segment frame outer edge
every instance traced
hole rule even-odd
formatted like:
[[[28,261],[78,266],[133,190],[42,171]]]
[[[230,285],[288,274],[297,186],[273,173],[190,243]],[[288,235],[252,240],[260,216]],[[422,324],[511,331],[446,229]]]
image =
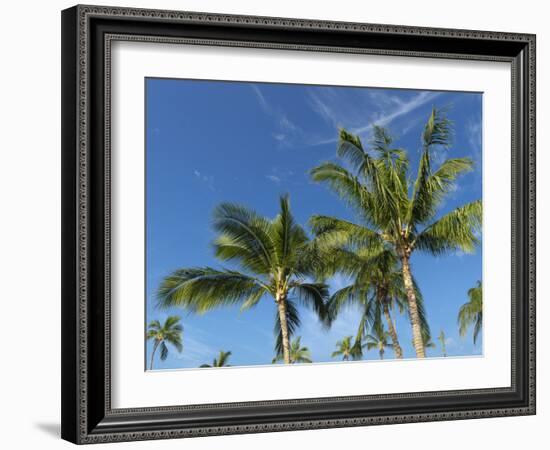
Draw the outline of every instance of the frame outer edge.
[[[62,316],[61,339],[62,343],[61,374],[61,437],[74,443],[78,442],[78,393],[79,385],[77,364],[79,346],[77,341],[78,329],[77,292],[77,256],[76,245],[78,238],[76,218],[77,214],[77,119],[78,106],[77,95],[77,41],[78,37],[77,26],[78,8],[74,7],[61,12],[62,32],[61,86],[62,96],[61,127],[62,177],[61,220],[62,261],[61,276]]]
[[[401,423],[535,414],[535,171],[535,35],[528,34],[353,23],[316,20],[229,15],[100,6],[78,5],[62,12],[62,173],[62,256],[62,437],[74,443],[92,443],[250,433]],[[528,271],[528,315],[529,327],[527,364],[528,378],[528,400],[523,407],[403,415],[329,419],[249,425],[142,431],[101,434],[89,429],[87,395],[87,363],[88,341],[87,337],[88,291],[88,200],[87,195],[90,181],[88,175],[88,88],[89,38],[88,21],[91,16],[127,17],[145,20],[159,20],[183,23],[230,24],[258,27],[298,28],[343,31],[373,32],[421,36],[493,40],[524,43],[528,54],[527,100],[528,106],[527,136],[528,158]]]

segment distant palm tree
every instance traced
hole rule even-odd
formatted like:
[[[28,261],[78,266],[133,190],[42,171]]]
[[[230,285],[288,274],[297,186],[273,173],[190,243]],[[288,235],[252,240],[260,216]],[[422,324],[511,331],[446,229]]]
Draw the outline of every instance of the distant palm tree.
[[[160,345],[160,358],[163,362],[167,358],[169,351],[166,344],[168,343],[175,347],[180,353],[183,349],[182,340],[183,327],[180,323],[180,317],[176,316],[169,316],[162,326],[158,320],[151,321],[148,326],[147,339],[149,340],[153,340],[153,348],[150,361],[150,370],[153,369],[154,356],[157,349]]]
[[[297,337],[291,342],[289,356],[290,364],[301,363],[312,363],[311,355],[309,349],[306,347],[301,345],[301,337]],[[284,360],[284,356],[280,353],[271,361],[274,363],[279,361]]]
[[[231,351],[225,352],[221,350],[220,351],[218,357],[213,360],[212,364],[203,364],[199,367],[201,368],[216,367],[228,367],[230,366],[227,362],[231,354],[232,354]]]
[[[440,342],[443,358],[447,356],[446,349],[446,337],[443,329],[441,329],[438,339]]]
[[[394,147],[392,138],[384,128],[374,125],[371,149],[365,151],[360,137],[341,129],[337,153],[352,169],[330,162],[325,162],[311,171],[314,181],[327,183],[343,200],[354,208],[360,221],[356,223],[328,216],[314,216],[312,220],[317,234],[325,234],[336,245],[356,244],[369,247],[391,247],[400,260],[403,281],[406,291],[415,350],[417,358],[425,357],[422,333],[422,324],[412,275],[411,258],[414,251],[421,251],[435,256],[458,250],[469,252],[474,250],[478,242],[475,232],[481,228],[482,212],[481,199],[458,207],[436,219],[438,208],[447,194],[452,191],[456,180],[463,173],[471,170],[473,163],[470,158],[452,158],[444,160],[438,167],[434,167],[434,154],[438,149],[450,146],[452,131],[451,123],[442,111],[434,108],[426,122],[422,136],[422,149],[416,179],[411,177],[409,171],[409,157],[403,149]]]
[[[263,297],[272,297],[277,310],[275,321],[276,342],[275,349],[277,354],[282,353],[285,364],[291,363],[290,350],[290,339],[300,322],[295,300],[315,311],[321,320],[326,320],[326,301],[329,295],[327,284],[309,281],[316,276],[318,266],[322,264],[322,260],[312,246],[306,233],[300,225],[296,223],[291,213],[288,196],[281,196],[279,214],[272,220],[262,217],[252,210],[231,203],[223,203],[216,208],[214,214],[214,229],[219,233],[214,245],[215,255],[223,261],[236,261],[240,266],[240,271],[224,269],[220,270],[208,267],[182,268],[165,277],[158,290],[159,305],[165,307],[181,306],[197,313],[202,313],[226,305],[241,304],[241,311],[255,307]]]
[[[476,287],[469,289],[468,292],[469,301],[460,307],[458,316],[459,332],[461,337],[465,335],[470,325],[474,324],[473,339],[475,345],[478,335],[482,328],[483,316],[483,303],[482,286],[481,281],[478,281]]]
[[[352,343],[353,336],[346,336],[345,338],[336,342],[337,350],[333,352],[331,356],[332,358],[336,357],[341,356],[343,361],[348,361],[351,359],[355,360],[361,358],[361,351],[358,351],[358,347]]]
[[[382,325],[372,327],[371,334],[366,335],[366,343],[365,345],[368,350],[374,349],[378,349],[380,360],[384,359],[385,349],[393,347],[390,342],[389,344],[387,340],[391,338],[388,332],[385,331]]]

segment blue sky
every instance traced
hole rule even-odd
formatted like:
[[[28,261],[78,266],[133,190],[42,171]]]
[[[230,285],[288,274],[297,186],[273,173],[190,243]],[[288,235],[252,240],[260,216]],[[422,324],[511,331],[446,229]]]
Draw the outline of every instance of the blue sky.
[[[211,244],[215,236],[211,228],[211,212],[222,201],[241,203],[270,218],[277,214],[279,195],[289,193],[294,216],[304,227],[312,214],[334,215],[353,221],[353,214],[326,186],[312,183],[307,172],[322,161],[335,160],[337,129],[343,127],[360,135],[367,143],[373,123],[387,127],[397,139],[397,144],[408,150],[414,176],[420,152],[422,128],[433,106],[448,107],[448,116],[454,122],[455,136],[451,149],[439,152],[439,158],[469,156],[475,161],[475,170],[461,177],[456,188],[441,205],[440,215],[460,205],[481,198],[481,138],[482,94],[454,92],[189,80],[146,79],[147,118],[146,123],[146,174],[147,322],[176,314],[182,316],[184,350],[180,355],[172,348],[166,361],[155,360],[155,368],[191,368],[212,360],[220,350],[232,351],[230,363],[234,365],[270,364],[273,354],[273,328],[275,309],[272,299],[264,298],[256,308],[241,313],[238,307],[219,309],[200,316],[179,309],[159,310],[155,308],[155,292],[162,278],[176,268],[196,266],[222,266],[213,256]],[[456,322],[457,310],[467,299],[466,293],[481,277],[482,266],[481,253],[480,249],[473,255],[458,253],[441,257],[413,254],[412,267],[423,293],[434,343],[442,328],[447,336],[447,353],[451,356],[481,354],[481,339],[474,347],[470,333],[466,338],[459,338]],[[300,308],[302,325],[297,334],[311,351],[313,360],[319,362],[338,361],[330,357],[337,340],[356,333],[359,320],[358,310],[345,310],[329,331],[324,331],[311,311]],[[414,357],[407,317],[394,313],[405,357]],[[344,287],[346,280],[336,277],[329,282],[333,289]],[[427,350],[429,356],[441,356],[439,347]],[[365,359],[378,359],[374,349],[366,353]],[[148,355],[152,348],[150,341],[146,346]],[[390,349],[385,357],[393,357]]]

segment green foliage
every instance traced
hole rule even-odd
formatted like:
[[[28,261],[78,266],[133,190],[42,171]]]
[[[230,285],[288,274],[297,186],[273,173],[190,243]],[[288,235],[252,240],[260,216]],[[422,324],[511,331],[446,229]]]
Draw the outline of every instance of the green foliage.
[[[475,344],[482,328],[483,316],[483,298],[481,281],[478,281],[476,287],[469,289],[468,292],[469,301],[460,307],[458,318],[459,330],[460,336],[464,336],[467,332],[470,326],[473,324],[473,340]]]
[[[150,365],[151,370],[153,367],[153,361],[155,352],[159,346],[160,348],[160,358],[164,361],[168,357],[169,350],[166,344],[168,343],[176,348],[177,352],[181,352],[183,348],[182,340],[183,328],[180,322],[180,316],[169,316],[162,325],[158,320],[151,321],[148,326],[147,339],[154,341]]]
[[[345,338],[336,342],[336,349],[331,355],[332,359],[333,358],[341,356],[343,361],[349,361],[350,359],[354,360],[361,359],[362,353],[359,347],[352,342],[353,336],[346,336]]]
[[[334,270],[356,277],[358,273],[351,263],[339,257],[347,253],[370,252],[371,256],[391,250],[394,255],[407,261],[415,250],[423,251],[433,255],[438,255],[454,251],[473,252],[478,242],[478,234],[481,229],[482,205],[480,200],[454,209],[440,218],[436,218],[438,208],[446,196],[454,189],[458,177],[472,169],[473,163],[469,158],[448,158],[435,168],[433,162],[435,154],[450,146],[453,132],[451,122],[446,116],[445,111],[434,108],[427,121],[422,136],[422,149],[416,177],[413,181],[409,176],[409,159],[406,151],[394,147],[392,137],[386,129],[378,126],[373,127],[373,137],[367,150],[359,137],[345,130],[340,130],[337,154],[345,163],[346,167],[330,162],[323,163],[311,171],[312,180],[324,183],[355,211],[358,219],[357,223],[326,216],[313,216],[310,221],[317,245],[325,252],[334,254],[330,262]],[[355,279],[354,284],[334,294],[332,302],[336,305],[368,298],[364,284]],[[409,302],[417,303],[420,324],[425,342],[429,342],[429,328],[419,288],[415,284],[416,301],[411,293]]]
[[[365,345],[368,350],[375,349],[379,352],[380,359],[384,359],[385,350],[392,347],[392,343],[387,341],[392,340],[388,332],[384,330],[382,323],[379,323],[372,328],[371,333],[366,336],[366,341]]]
[[[358,213],[361,223],[340,223],[339,219],[314,216],[310,222],[315,233],[323,235],[328,244],[337,244],[347,241],[367,241],[371,245],[380,245],[380,241],[388,243],[397,248],[407,246],[438,254],[455,248],[470,252],[477,243],[475,232],[481,226],[481,201],[476,202],[454,210],[437,221],[433,220],[440,203],[454,187],[459,176],[472,169],[473,162],[468,158],[457,158],[445,159],[435,171],[432,166],[433,153],[450,145],[451,123],[440,110],[434,109],[429,117],[423,136],[423,147],[416,179],[412,183],[408,177],[409,163],[407,153],[401,149],[391,147],[392,141],[388,131],[380,127],[374,127],[371,145],[372,157],[364,148],[359,137],[344,130],[340,130],[340,141],[337,154],[349,164],[351,171],[334,163],[324,163],[311,170],[313,181],[326,183],[329,187]]]
[[[179,306],[199,314],[224,306],[239,304],[242,311],[252,308],[263,298],[286,302],[289,337],[300,324],[295,302],[299,302],[316,312],[320,319],[327,324],[328,316],[326,302],[329,296],[327,284],[310,281],[321,273],[324,263],[320,251],[312,244],[303,228],[296,223],[291,213],[289,200],[287,195],[280,197],[278,216],[270,220],[245,207],[230,203],[223,203],[214,210],[213,227],[217,234],[213,245],[216,258],[237,265],[239,270],[219,269],[208,267],[183,268],[174,271],[163,279],[157,291],[158,305],[162,307]],[[276,316],[276,352],[281,349],[281,324]]]
[[[213,360],[212,364],[203,364],[199,367],[202,368],[223,367],[230,367],[230,366],[227,362],[232,353],[231,351],[225,352],[222,350],[219,351],[218,357]]]
[[[308,348],[301,345],[301,337],[298,337],[291,341],[290,348],[290,364],[303,363],[312,363],[311,354]],[[271,363],[275,363],[283,360],[283,356],[282,352],[277,354]]]

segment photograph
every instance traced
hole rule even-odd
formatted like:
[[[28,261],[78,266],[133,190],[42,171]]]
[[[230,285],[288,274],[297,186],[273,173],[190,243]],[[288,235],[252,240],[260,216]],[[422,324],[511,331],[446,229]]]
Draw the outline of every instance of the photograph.
[[[88,5],[65,6],[61,14],[61,81],[60,85],[61,203],[61,314],[59,319],[61,331],[59,359],[43,353],[61,368],[61,438],[76,444],[143,441],[256,434],[262,442],[303,430],[304,442],[322,429],[377,427],[383,443],[386,425],[408,424],[423,444],[431,426],[445,430],[486,417],[494,432],[481,433],[508,443],[524,439],[523,434],[494,431],[503,418],[537,414],[536,295],[536,114],[537,32],[546,30],[541,19],[522,20],[517,8],[507,21],[491,22],[491,12],[472,15],[468,7],[440,16],[441,8],[385,8],[382,15],[358,8],[301,8],[295,1],[288,11],[228,11],[226,5],[186,9]],[[410,434],[396,444],[410,445]],[[34,202],[16,203],[26,210]]]
[[[439,358],[483,358],[483,254],[482,250],[483,92],[404,89],[370,86],[344,86],[146,77],[144,81],[145,109],[145,297],[135,299],[135,308],[146,308],[144,328],[144,366],[146,371],[305,364],[361,364],[380,363],[398,359]]]

